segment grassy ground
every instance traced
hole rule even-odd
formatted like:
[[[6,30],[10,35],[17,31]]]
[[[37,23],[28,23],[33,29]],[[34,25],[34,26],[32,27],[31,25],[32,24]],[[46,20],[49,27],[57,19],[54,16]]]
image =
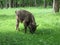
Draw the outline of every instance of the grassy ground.
[[[56,15],[51,8],[43,9],[45,8],[36,8],[32,7],[34,8],[30,8],[26,7],[28,8],[15,8],[9,9],[11,8],[5,9],[0,9],[0,45],[60,45],[60,13],[56,13]],[[16,21],[15,14],[15,10],[19,10],[17,9],[24,9],[30,11],[32,14],[33,12],[33,14],[35,18],[36,22],[39,26],[38,26],[36,31],[33,35],[29,33],[29,29],[28,32],[25,34],[23,29],[24,28],[23,24],[20,24],[20,31],[16,31],[15,29]]]

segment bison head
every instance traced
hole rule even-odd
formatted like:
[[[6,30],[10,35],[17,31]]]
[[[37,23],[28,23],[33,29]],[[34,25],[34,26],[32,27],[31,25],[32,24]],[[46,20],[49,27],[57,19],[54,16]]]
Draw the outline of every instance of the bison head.
[[[30,32],[31,33],[33,34],[36,30],[37,26],[36,23],[34,24],[31,23],[29,26]]]

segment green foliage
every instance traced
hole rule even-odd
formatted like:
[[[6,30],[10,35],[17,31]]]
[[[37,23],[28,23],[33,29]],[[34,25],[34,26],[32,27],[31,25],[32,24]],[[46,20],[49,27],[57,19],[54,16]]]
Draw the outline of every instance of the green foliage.
[[[18,2],[16,3],[21,6],[21,5],[30,6],[34,6],[35,4],[35,0],[14,0],[14,3]],[[44,4],[44,0],[36,0],[36,5],[39,6]],[[9,0],[2,0],[4,7],[8,1],[9,4]],[[53,1],[51,0],[45,0],[48,2],[46,3]]]
[[[12,8],[4,9],[0,9],[0,45],[60,45],[60,13],[56,13],[56,14],[53,12],[51,8],[46,8],[48,9],[44,8],[46,9],[40,7],[34,8],[36,7],[28,7],[24,8]],[[29,33],[29,31],[28,29],[26,34],[25,35],[23,28],[24,30],[23,24],[20,24],[20,31],[19,31],[15,29],[16,23],[15,9],[16,11],[18,9],[24,9],[30,11],[34,16],[36,20],[36,22],[39,26],[37,28],[36,32],[33,34]]]

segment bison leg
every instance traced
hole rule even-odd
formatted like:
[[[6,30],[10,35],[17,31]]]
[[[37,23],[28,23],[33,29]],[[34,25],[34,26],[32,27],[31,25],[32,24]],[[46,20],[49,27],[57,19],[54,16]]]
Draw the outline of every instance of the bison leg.
[[[24,28],[26,34],[27,31],[27,24],[24,20],[23,24],[24,22]]]
[[[18,30],[19,26],[19,20],[17,18],[16,25],[16,30]]]
[[[28,26],[24,25],[25,29],[25,34],[27,31],[27,27]]]

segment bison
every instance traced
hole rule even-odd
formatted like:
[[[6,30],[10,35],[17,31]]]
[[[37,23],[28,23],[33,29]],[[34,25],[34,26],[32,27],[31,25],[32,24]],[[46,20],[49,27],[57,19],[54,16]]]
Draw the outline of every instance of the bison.
[[[33,14],[28,11],[24,10],[17,10],[15,11],[16,15],[16,30],[19,30],[19,22],[23,23],[24,25],[25,34],[27,31],[27,26],[30,30],[30,33],[34,33],[37,27],[34,16],[32,15]]]

